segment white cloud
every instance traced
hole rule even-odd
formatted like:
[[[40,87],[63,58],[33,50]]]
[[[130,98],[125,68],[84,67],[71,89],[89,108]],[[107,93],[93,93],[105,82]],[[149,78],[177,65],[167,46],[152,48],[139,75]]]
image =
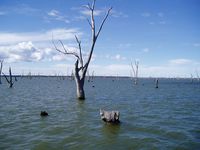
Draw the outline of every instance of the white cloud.
[[[50,15],[49,16],[57,17],[59,15],[59,11],[55,10],[52,10],[46,14]]]
[[[124,12],[113,10],[115,9],[112,9],[111,14],[112,17],[119,18],[128,18],[128,15],[123,13]]]
[[[73,57],[68,56],[70,55],[65,55],[57,52],[56,54],[52,55],[50,55],[51,59],[50,57],[50,61],[70,61],[70,62],[74,60]]]
[[[84,15],[89,16],[91,15],[91,11],[86,9],[82,10],[80,10],[80,13]],[[94,16],[98,16],[102,14],[104,11],[102,10],[95,10],[94,12]]]
[[[192,63],[193,61],[189,59],[171,59],[173,60],[169,60],[169,63],[172,65],[187,65]]]
[[[198,66],[194,64],[188,65],[178,65],[164,64],[166,65],[148,66],[143,66],[139,67],[139,73],[141,76],[150,77],[148,76],[155,77],[190,77],[191,73],[195,72],[194,71],[197,67]]]
[[[35,62],[43,60],[46,61],[66,61],[64,60],[70,61],[74,60],[73,57],[68,56],[70,55],[65,55],[61,53],[60,53],[53,48],[47,47],[49,45],[47,45],[44,47],[42,47],[34,45],[32,41],[27,41],[29,42],[21,42],[16,44],[12,44],[8,45],[0,46],[0,59],[4,59],[5,61],[10,63],[13,62]],[[76,52],[77,50],[77,48],[71,47],[64,45],[68,51],[69,50],[71,52]],[[62,46],[58,47],[59,48],[62,50]]]
[[[82,33],[77,29],[64,29],[60,28],[62,29],[54,29],[44,32],[16,33],[0,33],[0,59],[4,59],[7,62],[31,62],[43,60],[52,61],[65,61],[65,60],[69,61],[73,60],[72,57],[63,55],[56,51],[51,42],[52,40],[52,33],[54,39],[57,46],[62,50],[62,46],[61,45],[57,40],[65,40],[70,45],[74,45],[75,43],[75,39],[74,35],[81,37]],[[77,51],[77,49],[72,46],[63,45],[70,51]]]
[[[131,47],[132,46],[134,45],[130,43],[120,43],[118,47],[118,48],[122,49],[126,49]]]
[[[122,60],[126,60],[126,57],[119,55],[121,54],[117,54],[113,56],[112,56],[108,54],[107,54],[101,58],[104,58],[114,60],[121,61]]]
[[[52,20],[56,20],[65,22],[66,23],[70,23],[70,22],[67,18],[67,17],[63,15],[57,10],[53,10],[55,9],[52,10],[47,13],[50,18],[46,18],[48,21],[48,19]]]
[[[22,42],[15,45],[4,46],[0,46],[0,57],[1,57],[6,60],[5,61],[9,62],[13,62],[28,61],[37,61],[42,60],[44,56],[44,52],[35,47],[31,41],[28,42]]]
[[[6,15],[6,12],[0,11],[0,16]]]
[[[193,46],[196,47],[200,47],[200,43],[194,43]]]
[[[16,33],[11,33],[0,32],[0,45],[5,44],[10,44],[17,43],[25,41],[40,42],[48,41],[52,41],[52,34],[53,34],[55,41],[56,39],[63,40],[74,40],[74,35],[81,36],[82,34],[78,29],[74,28],[69,29],[61,28],[57,28],[59,29],[54,29],[43,32],[34,32]]]
[[[118,54],[114,56],[114,59],[119,60],[126,60],[126,57],[124,57],[119,54]]]
[[[127,72],[129,73],[131,68],[130,67],[129,65],[116,64],[106,65],[92,65],[92,63],[89,67],[89,71],[90,70],[94,71],[95,75],[99,75],[106,76],[115,75],[126,76],[130,74],[127,74]]]
[[[18,5],[16,6],[18,7],[10,8],[9,7],[9,11],[13,11],[15,13],[27,15],[32,15],[41,13],[41,11],[42,10],[31,7],[30,6],[23,3]]]
[[[146,17],[150,17],[151,15],[151,13],[147,12],[145,12],[141,14],[141,16]]]

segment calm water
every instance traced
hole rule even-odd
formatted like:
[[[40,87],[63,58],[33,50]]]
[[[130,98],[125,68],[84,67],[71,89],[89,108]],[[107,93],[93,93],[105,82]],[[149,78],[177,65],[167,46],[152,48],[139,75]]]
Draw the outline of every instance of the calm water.
[[[173,80],[159,79],[159,89],[154,88],[154,79],[141,79],[139,86],[134,86],[130,79],[120,78],[113,82],[111,78],[95,78],[94,82],[86,83],[85,88],[87,100],[83,101],[77,101],[75,93],[75,86],[74,81],[66,80],[60,80],[56,78],[44,77],[46,78],[33,78],[32,80],[24,78],[20,79],[14,85],[14,89],[9,89],[4,80],[0,88],[0,149],[32,149],[36,150],[65,149],[93,149],[97,150],[110,149],[129,149],[154,150],[159,149],[166,150],[170,149],[183,150],[200,150],[200,82],[191,83],[191,80]],[[119,125],[114,125],[106,124],[100,120],[99,113],[100,107],[109,110],[119,110],[121,114],[120,120],[123,122]],[[46,110],[50,116],[43,118],[40,117],[40,110]]]

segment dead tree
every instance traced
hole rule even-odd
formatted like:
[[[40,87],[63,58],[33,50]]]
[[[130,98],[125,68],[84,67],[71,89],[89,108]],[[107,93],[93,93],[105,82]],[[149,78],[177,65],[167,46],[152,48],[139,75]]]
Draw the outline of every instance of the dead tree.
[[[159,82],[157,78],[156,81],[155,79],[156,84],[155,88],[158,88],[158,82]]]
[[[2,84],[1,77],[3,65],[3,60],[0,60],[0,84]]]
[[[131,65],[134,76],[134,84],[137,85],[138,83],[138,73],[139,61],[136,61],[135,59],[135,68],[131,62]]]
[[[4,76],[9,85],[9,88],[12,88],[14,83],[12,79],[12,76],[11,67],[9,67],[9,78],[3,73]]]
[[[194,79],[193,78],[193,74],[191,74],[191,82],[192,84]]]
[[[90,78],[89,69],[87,72],[87,79],[88,77],[87,81],[90,82]]]
[[[198,81],[200,81],[200,77],[196,69],[197,82]]]
[[[108,17],[112,8],[112,7],[108,9],[97,31],[97,28],[95,20],[95,6],[96,0],[93,0],[93,2],[94,3],[83,6],[90,11],[90,21],[88,18],[87,20],[91,29],[92,34],[91,41],[91,46],[90,48],[88,57],[84,63],[82,52],[81,42],[77,36],[75,34],[75,38],[78,46],[79,53],[75,52],[71,52],[67,49],[66,48],[61,40],[59,40],[60,45],[61,43],[62,50],[57,47],[54,42],[54,40],[52,40],[54,46],[57,51],[63,54],[67,55],[71,55],[75,57],[76,58],[75,67],[75,71],[74,75],[76,83],[77,91],[77,98],[81,100],[84,100],[85,98],[84,86],[86,74],[92,57],[96,41],[99,36],[104,24]]]
[[[94,79],[94,70],[92,73],[92,82]]]

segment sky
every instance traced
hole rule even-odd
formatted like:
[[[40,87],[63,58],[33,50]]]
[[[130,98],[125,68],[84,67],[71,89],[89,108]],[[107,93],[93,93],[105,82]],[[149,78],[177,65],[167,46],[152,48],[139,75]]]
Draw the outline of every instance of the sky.
[[[95,75],[111,76],[132,76],[131,62],[139,61],[139,77],[186,77],[197,76],[200,72],[200,0],[96,0],[95,18],[97,28],[101,22],[107,10],[112,6],[113,8],[111,13],[104,25],[96,44],[92,59],[89,68],[90,75],[93,71]],[[91,28],[87,21],[90,18],[88,10],[83,6],[93,2],[90,0],[12,0],[0,0],[0,60],[4,60],[3,72],[7,73],[9,66],[12,67],[13,74],[22,74],[26,75],[30,72],[36,75],[70,75],[74,68],[75,58],[69,55],[64,55],[55,50],[52,41],[52,36],[58,48],[62,48],[59,44],[58,40],[62,41],[67,49],[71,51],[77,51],[78,46],[75,39],[75,34],[81,41],[84,58],[86,61],[91,43]]]

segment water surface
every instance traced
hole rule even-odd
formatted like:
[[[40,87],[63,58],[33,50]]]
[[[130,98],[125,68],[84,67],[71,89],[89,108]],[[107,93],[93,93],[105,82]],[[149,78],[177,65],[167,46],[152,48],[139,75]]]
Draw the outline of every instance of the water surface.
[[[18,78],[18,81],[14,83],[14,88],[10,89],[5,81],[0,86],[0,149],[32,149],[36,150],[67,149],[93,149],[97,150],[110,149],[129,149],[140,150],[150,149],[154,150],[159,149],[166,150],[171,149],[190,150],[200,150],[200,82],[196,81],[192,83],[187,79],[174,80],[170,79],[159,79],[159,89],[155,88],[154,79],[140,79],[139,83],[136,87],[129,78],[95,78],[93,82],[86,82],[85,88],[86,96],[86,101],[79,101],[76,99],[75,82],[68,79],[63,80],[55,77],[36,77],[31,79],[23,78]],[[119,110],[121,114],[120,119],[123,122],[119,125],[111,125],[100,121],[99,112],[100,107],[107,110]],[[45,110],[49,113],[49,116],[44,118],[40,117],[40,111]]]

